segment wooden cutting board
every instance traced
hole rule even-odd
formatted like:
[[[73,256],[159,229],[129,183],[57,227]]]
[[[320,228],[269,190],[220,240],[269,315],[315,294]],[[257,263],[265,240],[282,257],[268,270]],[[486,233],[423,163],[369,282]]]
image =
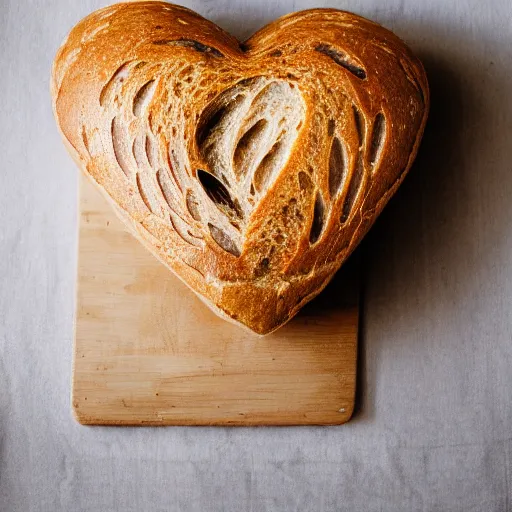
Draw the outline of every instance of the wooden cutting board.
[[[288,324],[270,336],[260,337],[218,318],[183,284],[128,233],[103,197],[85,178],[81,178],[80,186],[78,282],[72,401],[76,418],[83,424],[134,425],[279,425],[340,424],[350,419],[354,406],[358,320],[358,265],[353,261],[342,269],[325,291]]]

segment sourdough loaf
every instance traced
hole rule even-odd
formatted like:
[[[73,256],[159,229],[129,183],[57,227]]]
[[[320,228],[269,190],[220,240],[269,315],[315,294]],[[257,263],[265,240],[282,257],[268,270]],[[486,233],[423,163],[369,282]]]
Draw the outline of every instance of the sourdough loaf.
[[[185,8],[161,2],[139,2],[113,5],[90,14],[73,29],[56,55],[52,77],[52,92],[55,115],[64,140],[78,164],[110,201],[119,215],[141,242],[219,314],[260,334],[268,334],[292,318],[301,307],[320,292],[363,237],[407,173],[416,154],[427,116],[430,95],[423,66],[399,38],[379,25],[353,14],[331,9],[317,9],[290,14],[266,26],[242,44],[214,24]]]

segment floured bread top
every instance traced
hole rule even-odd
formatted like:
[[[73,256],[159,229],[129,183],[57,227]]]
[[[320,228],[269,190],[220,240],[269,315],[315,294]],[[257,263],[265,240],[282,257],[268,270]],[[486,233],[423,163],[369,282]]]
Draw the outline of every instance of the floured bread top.
[[[291,319],[303,305],[319,293],[362,238],[406,174],[416,154],[428,111],[428,86],[422,65],[398,38],[383,28],[356,15],[331,9],[318,9],[291,14],[265,27],[243,44],[188,9],[154,1],[114,5],[91,14],[74,28],[55,58],[52,85],[55,113],[62,135],[76,161],[110,200],[119,215],[141,242],[219,314],[264,335]]]

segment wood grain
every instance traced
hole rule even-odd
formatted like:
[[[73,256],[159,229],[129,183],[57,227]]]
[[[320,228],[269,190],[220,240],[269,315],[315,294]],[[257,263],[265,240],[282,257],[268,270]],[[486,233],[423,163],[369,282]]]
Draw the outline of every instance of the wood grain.
[[[350,418],[354,406],[358,317],[358,265],[353,261],[343,268],[324,292],[287,325],[267,337],[260,337],[218,318],[183,284],[129,234],[100,193],[82,176],[80,186],[78,282],[72,404],[77,420],[83,424],[143,425],[279,425],[342,424]]]

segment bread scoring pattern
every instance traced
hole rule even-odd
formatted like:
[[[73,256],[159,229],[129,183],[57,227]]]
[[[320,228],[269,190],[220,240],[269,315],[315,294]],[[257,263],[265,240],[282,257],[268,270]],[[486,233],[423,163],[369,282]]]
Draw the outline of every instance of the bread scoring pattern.
[[[361,239],[402,180],[415,157],[428,111],[428,87],[422,66],[403,43],[390,32],[358,16],[330,9],[316,9],[284,17],[261,30],[243,45],[211,23],[185,8],[156,1],[114,5],[93,13],[75,27],[55,58],[52,85],[55,112],[61,131],[75,159],[109,199],[125,223],[147,247],[219,313],[260,333],[268,333],[290,319],[305,303],[318,294]]]

